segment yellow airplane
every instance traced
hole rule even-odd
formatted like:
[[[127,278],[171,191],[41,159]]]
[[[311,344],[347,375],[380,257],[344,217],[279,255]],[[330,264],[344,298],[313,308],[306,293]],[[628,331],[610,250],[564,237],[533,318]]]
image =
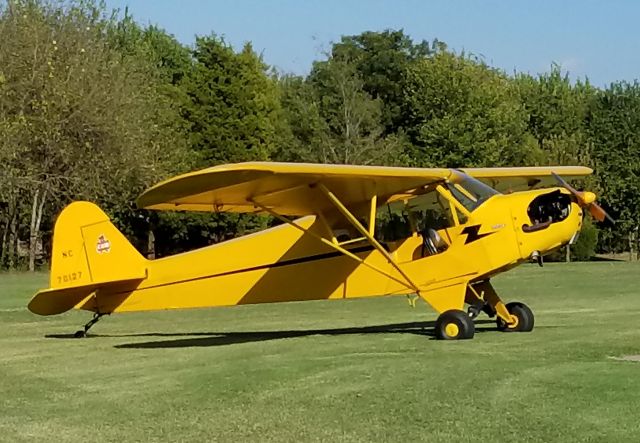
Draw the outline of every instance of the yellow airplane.
[[[610,217],[596,204],[594,193],[576,191],[559,176],[577,178],[592,173],[590,168],[568,166],[548,167],[439,169],[255,162],[217,166],[179,176],[150,188],[137,199],[138,206],[146,209],[269,214],[283,223],[276,227],[185,253],[147,261],[110,222],[108,216],[91,202],[73,202],[62,211],[55,224],[49,289],[38,292],[27,307],[39,315],[57,315],[73,308],[92,311],[95,315],[75,336],[82,337],[103,315],[122,312],[389,295],[407,295],[411,304],[421,297],[439,313],[435,326],[435,336],[441,339],[469,339],[475,335],[474,319],[482,310],[496,319],[500,331],[532,331],[535,317],[524,303],[503,303],[489,281],[495,275],[534,259],[542,265],[542,256],[576,239],[586,208],[600,221]],[[552,188],[534,189],[555,184]]]

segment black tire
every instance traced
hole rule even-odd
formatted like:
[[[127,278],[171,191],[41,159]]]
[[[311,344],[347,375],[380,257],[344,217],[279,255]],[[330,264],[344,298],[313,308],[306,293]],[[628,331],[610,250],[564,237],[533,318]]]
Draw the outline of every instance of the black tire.
[[[534,326],[534,315],[530,308],[523,303],[517,302],[512,302],[505,305],[510,314],[517,317],[517,323],[515,326],[511,327],[504,322],[500,317],[497,317],[497,326],[499,330],[507,332],[530,332]]]
[[[473,321],[466,312],[459,310],[450,310],[442,313],[438,318],[435,325],[435,335],[437,339],[448,340],[469,339],[473,338],[475,331],[475,326]]]

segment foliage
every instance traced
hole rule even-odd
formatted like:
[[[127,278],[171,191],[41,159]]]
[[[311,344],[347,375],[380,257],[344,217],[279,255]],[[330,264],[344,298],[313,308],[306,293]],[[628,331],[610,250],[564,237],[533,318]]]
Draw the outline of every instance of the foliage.
[[[593,142],[593,160],[603,197],[617,222],[615,231],[608,232],[604,240],[613,251],[618,252],[627,247],[627,236],[640,226],[640,152],[640,83],[619,82],[610,85],[607,89],[599,91],[592,100],[589,117],[589,134]]]
[[[572,245],[570,249],[571,253],[571,259],[574,261],[587,261],[594,257],[596,252],[596,248],[598,241],[599,231],[598,229],[589,218],[586,218],[581,229],[578,239],[574,245]]]
[[[569,247],[570,261],[589,261],[596,255],[597,251],[598,240],[601,231],[594,223],[591,218],[585,217],[578,237],[575,243]],[[563,247],[545,256],[545,262],[565,262],[567,259],[567,247]]]
[[[24,238],[24,227],[29,226],[30,268],[34,267],[35,252],[40,236],[41,224],[50,230],[53,215],[72,199],[95,200],[111,212],[125,214],[131,202],[142,189],[172,171],[181,162],[183,143],[176,127],[173,102],[158,92],[156,73],[140,52],[130,55],[112,49],[107,38],[115,24],[91,1],[64,4],[26,1],[10,1],[0,15],[0,63],[3,81],[0,91],[0,157],[8,173],[3,178],[1,199],[9,203],[4,218],[2,250],[3,262],[14,265],[18,238]],[[10,227],[15,219],[16,229]]]
[[[275,149],[280,108],[276,83],[266,75],[267,67],[248,43],[238,54],[221,38],[213,35],[197,38],[193,54],[195,65],[191,74],[185,78],[183,84],[190,101],[185,110],[185,117],[190,124],[190,145],[200,156],[200,163],[204,165],[226,162],[234,162],[252,160],[267,160]]]
[[[248,43],[238,50],[214,33],[198,37],[193,47],[186,46],[157,26],[142,26],[128,13],[109,12],[96,0],[7,0],[0,5],[0,267],[36,266],[42,250],[48,250],[55,214],[70,200],[85,199],[98,202],[141,250],[149,248],[155,233],[156,256],[213,243],[272,224],[272,219],[232,215],[156,213],[137,210],[132,203],[141,190],[164,177],[220,163],[261,160],[446,167],[571,164],[591,165],[597,174],[581,184],[596,191],[619,222],[614,229],[603,226],[598,235],[582,234],[586,257],[599,237],[598,251],[624,251],[640,223],[640,162],[640,87],[637,82],[618,82],[600,90],[585,80],[573,81],[555,64],[548,73],[507,75],[473,56],[453,53],[440,40],[415,42],[401,30],[370,31],[342,37],[325,56],[313,63],[309,75],[299,76],[273,72]]]
[[[387,30],[380,32],[373,32],[369,31],[356,35],[342,37],[340,42],[333,45],[330,59],[337,59],[352,64],[362,81],[362,89],[374,99],[379,99],[381,104],[381,123],[385,130],[385,134],[395,133],[406,127],[406,104],[404,95],[409,67],[417,61],[426,58],[437,49],[443,49],[447,46],[436,40],[430,44],[425,41],[415,43],[401,30]],[[315,64],[314,69],[321,69],[322,62]]]
[[[288,152],[295,152],[299,159],[313,162],[351,164],[401,164],[402,152],[402,137],[393,134],[385,136],[382,120],[382,101],[378,98],[373,98],[365,89],[365,83],[354,64],[346,60],[333,57],[324,62],[317,63],[308,79],[289,77],[282,80],[283,98],[293,149]]]
[[[528,158],[523,106],[513,85],[505,75],[472,58],[441,50],[431,57],[415,63],[407,73],[407,84],[404,98],[410,110],[407,131],[412,142],[411,155],[412,164],[422,166],[445,166],[449,167],[514,165],[526,163]]]

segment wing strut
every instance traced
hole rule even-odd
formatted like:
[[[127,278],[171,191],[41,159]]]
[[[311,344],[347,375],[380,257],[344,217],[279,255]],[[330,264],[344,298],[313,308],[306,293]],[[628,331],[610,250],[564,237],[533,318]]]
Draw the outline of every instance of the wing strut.
[[[372,232],[364,227],[357,219],[328,188],[319,182],[318,187],[345,217],[369,242],[374,248],[378,250],[399,273],[405,280],[404,285],[413,290],[419,295],[420,291],[418,286],[411,279],[401,268],[388,251],[373,237]],[[370,222],[373,226],[373,221]]]
[[[417,287],[413,284],[398,278],[387,272],[367,262],[350,251],[328,239],[323,237],[316,233],[306,229],[269,208],[254,200],[251,200],[251,203],[283,222],[298,229],[303,232],[311,235],[323,243],[349,257],[361,264],[366,266],[392,280],[403,285],[412,290],[417,291]],[[383,249],[386,254],[387,251]]]

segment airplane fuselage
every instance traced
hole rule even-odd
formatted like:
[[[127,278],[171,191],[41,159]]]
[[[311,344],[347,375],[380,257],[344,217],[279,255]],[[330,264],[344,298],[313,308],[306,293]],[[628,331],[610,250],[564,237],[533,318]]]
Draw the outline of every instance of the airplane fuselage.
[[[314,234],[323,236],[324,228],[318,217],[308,216],[295,221],[303,230],[286,224],[193,251],[155,260],[144,260],[146,279],[98,288],[94,296],[84,301],[79,307],[98,312],[118,312],[236,305],[258,303],[365,297],[413,292],[402,281],[402,277],[382,254],[365,241],[356,242],[344,247],[373,267],[366,266],[320,242]],[[402,240],[386,243],[385,247],[401,268],[419,287],[423,296],[438,312],[463,306],[466,285],[470,282],[483,280],[530,260],[533,253],[545,254],[569,242],[580,229],[583,210],[575,203],[569,203],[568,212],[562,220],[536,226],[530,215],[530,204],[539,196],[562,191],[546,189],[494,196],[470,214],[466,223],[438,231],[448,246],[443,252],[424,256],[422,236],[417,232]],[[453,291],[459,294],[453,297],[443,296],[443,292],[449,294]],[[394,281],[377,270],[396,276]]]

